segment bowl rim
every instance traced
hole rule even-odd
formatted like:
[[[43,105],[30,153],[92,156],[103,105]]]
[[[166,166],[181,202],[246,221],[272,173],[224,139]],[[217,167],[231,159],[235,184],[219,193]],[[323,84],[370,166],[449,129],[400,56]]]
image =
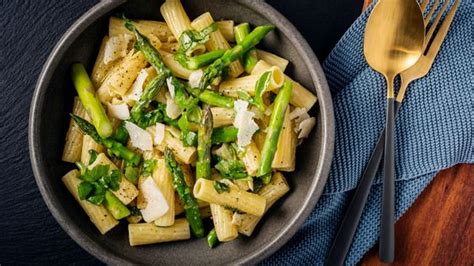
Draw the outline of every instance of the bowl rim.
[[[283,230],[279,231],[271,240],[253,252],[232,263],[237,264],[254,264],[268,257],[290,240],[310,214],[322,194],[324,186],[326,183],[332,160],[334,147],[334,117],[332,101],[328,84],[321,66],[313,51],[307,42],[295,27],[279,12],[264,1],[252,0],[237,0],[235,1],[255,11],[276,25],[280,32],[290,40],[294,40],[292,44],[300,55],[308,69],[314,86],[317,91],[318,101],[321,118],[320,123],[323,137],[321,143],[320,159],[313,177],[320,177],[312,182],[310,188],[311,193],[306,195],[300,208]],[[56,201],[51,196],[52,191],[48,188],[44,162],[39,150],[40,145],[39,124],[41,117],[40,111],[44,103],[45,93],[53,74],[66,51],[82,32],[93,23],[113,9],[124,3],[128,0],[106,0],[98,3],[86,12],[72,24],[60,39],[52,50],[42,69],[36,84],[31,103],[29,118],[28,136],[30,159],[35,179],[40,192],[48,208],[60,226],[76,243],[93,256],[108,264],[126,264],[135,263],[120,256],[100,245],[87,235],[82,233],[82,229],[60,211],[61,203]]]

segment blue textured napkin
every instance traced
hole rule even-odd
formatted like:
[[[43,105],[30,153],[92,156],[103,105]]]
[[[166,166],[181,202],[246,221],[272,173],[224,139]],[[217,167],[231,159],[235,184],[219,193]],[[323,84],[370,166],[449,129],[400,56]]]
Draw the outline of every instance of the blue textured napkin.
[[[439,171],[459,163],[474,162],[473,137],[474,104],[473,61],[473,37],[472,30],[473,6],[471,0],[464,0],[460,6],[447,37],[429,74],[425,77],[411,84],[397,119],[396,130],[396,217],[398,218],[406,211]],[[363,56],[363,33],[370,9],[363,13],[344,35],[324,63],[323,67],[333,94],[336,123],[335,153],[329,178],[323,195],[308,219],[289,243],[267,260],[263,264],[319,264],[323,263],[349,200],[349,191],[355,188],[384,125],[386,87],[382,76],[369,68]],[[370,194],[345,264],[355,264],[378,241],[382,187],[380,183],[382,175],[379,171]]]

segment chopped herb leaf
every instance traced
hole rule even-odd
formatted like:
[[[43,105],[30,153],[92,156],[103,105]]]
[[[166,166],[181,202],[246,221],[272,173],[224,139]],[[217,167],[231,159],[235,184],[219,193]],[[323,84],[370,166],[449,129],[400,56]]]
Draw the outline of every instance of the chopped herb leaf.
[[[242,161],[236,160],[220,160],[215,166],[215,167],[224,178],[233,179],[240,179],[248,177],[248,175],[246,171],[245,166]]]
[[[214,187],[216,191],[220,194],[224,192],[228,192],[230,189],[228,185],[222,182],[218,181],[214,181]]]
[[[94,163],[97,158],[98,154],[95,150],[91,149],[88,152],[90,156],[90,158],[88,164],[90,165]]]
[[[84,181],[83,181],[79,184],[78,189],[79,198],[82,200],[86,199],[92,192],[94,190],[94,186],[90,182]]]
[[[155,167],[157,163],[157,161],[152,159],[153,160],[145,160],[143,164],[143,168],[142,173],[144,176],[148,176],[152,174]]]

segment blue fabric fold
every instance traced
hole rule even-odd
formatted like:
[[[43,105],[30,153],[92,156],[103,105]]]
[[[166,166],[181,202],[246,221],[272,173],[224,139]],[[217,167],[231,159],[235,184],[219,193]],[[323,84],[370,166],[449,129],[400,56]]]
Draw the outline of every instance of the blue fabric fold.
[[[396,215],[397,219],[407,210],[439,171],[457,164],[474,162],[474,137],[473,133],[474,107],[473,37],[472,29],[473,7],[472,2],[466,0],[461,2],[454,21],[429,74],[423,78],[411,83],[397,118],[396,131]],[[361,15],[344,35],[324,63],[323,67],[333,96],[336,125],[335,152],[329,177],[323,195],[308,219],[288,244],[262,264],[323,264],[353,190],[356,186],[384,125],[385,115],[385,80],[368,66],[363,55],[363,33],[371,7]],[[349,265],[356,264],[363,256],[378,240],[382,186],[381,185],[382,175],[380,171],[372,188],[352,245],[345,263]]]

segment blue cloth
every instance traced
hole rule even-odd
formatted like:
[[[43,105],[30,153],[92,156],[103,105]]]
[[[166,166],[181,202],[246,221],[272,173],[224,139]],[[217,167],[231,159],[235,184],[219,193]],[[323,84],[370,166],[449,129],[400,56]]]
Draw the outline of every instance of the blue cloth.
[[[474,104],[473,95],[474,89],[472,64],[473,60],[473,37],[472,30],[473,6],[470,0],[463,0],[460,6],[447,37],[429,74],[411,84],[397,119],[396,130],[396,217],[398,218],[406,211],[439,171],[459,163],[474,163],[473,137]],[[385,117],[385,83],[381,75],[369,68],[363,56],[363,33],[370,9],[361,15],[345,34],[333,50],[323,65],[333,95],[336,124],[335,152],[331,170],[324,193],[309,218],[289,243],[267,260],[263,264],[323,264],[350,197],[350,191],[355,188],[384,125]],[[363,256],[378,240],[382,187],[380,183],[382,176],[379,171],[372,189],[345,264],[356,264]]]

